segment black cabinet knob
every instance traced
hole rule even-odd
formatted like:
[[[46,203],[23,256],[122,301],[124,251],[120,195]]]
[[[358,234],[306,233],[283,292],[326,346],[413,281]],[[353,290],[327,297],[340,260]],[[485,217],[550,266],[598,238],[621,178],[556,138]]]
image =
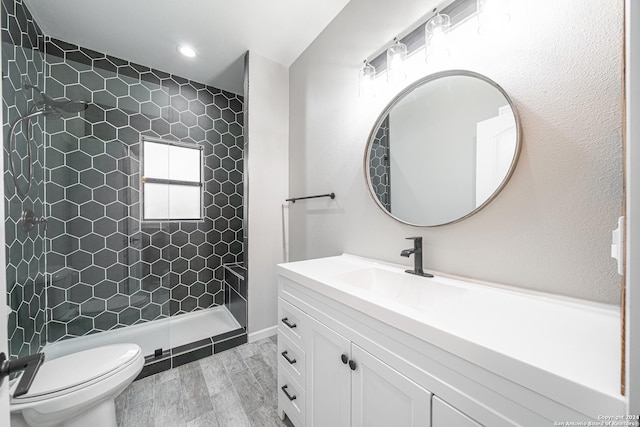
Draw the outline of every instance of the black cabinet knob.
[[[341,356],[341,360],[343,364],[347,364],[349,361],[347,354],[342,354]]]
[[[355,371],[356,369],[356,362],[354,360],[350,360],[349,363],[349,365],[350,369]]]

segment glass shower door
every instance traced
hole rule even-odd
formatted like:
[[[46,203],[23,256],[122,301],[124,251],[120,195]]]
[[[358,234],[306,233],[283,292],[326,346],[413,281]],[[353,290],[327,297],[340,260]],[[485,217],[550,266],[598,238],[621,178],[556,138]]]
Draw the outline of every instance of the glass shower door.
[[[140,344],[146,356],[170,347],[168,322],[170,294],[168,283],[169,264],[161,260],[164,224],[142,225],[140,214],[140,133],[147,129],[151,121],[161,117],[161,104],[169,102],[168,94],[161,87],[118,72],[117,68],[104,61],[73,61],[66,55],[57,55],[58,49],[47,49],[46,93],[53,98],[65,98],[89,102],[89,108],[77,116],[46,120],[45,164],[46,174],[46,204],[49,223],[46,236],[48,273],[48,346],[51,353],[64,354],[81,349],[117,342],[134,342]]]
[[[29,230],[23,229],[21,219],[24,211],[29,210],[39,217],[44,215],[44,194],[43,171],[44,143],[43,117],[35,117],[31,120],[22,120],[38,100],[38,94],[25,87],[25,83],[37,85],[44,83],[44,57],[35,45],[29,45],[35,39],[25,37],[22,44],[18,37],[15,45],[12,40],[16,23],[14,17],[10,17],[14,22],[11,37],[2,38],[2,71],[3,131],[5,146],[3,153],[5,180],[4,185],[6,257],[7,302],[11,310],[8,319],[9,357],[20,357],[38,352],[45,341],[46,331],[45,322],[46,318],[44,232],[42,225]],[[3,7],[2,18],[2,29],[8,28],[6,11]],[[9,137],[11,129],[14,125],[14,138]],[[13,174],[11,171],[9,158],[13,160]],[[29,156],[29,145],[33,152]]]

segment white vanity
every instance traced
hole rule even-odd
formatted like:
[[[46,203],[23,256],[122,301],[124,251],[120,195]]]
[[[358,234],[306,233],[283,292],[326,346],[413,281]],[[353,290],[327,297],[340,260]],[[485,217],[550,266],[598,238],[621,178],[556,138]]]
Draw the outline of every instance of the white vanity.
[[[550,426],[569,421],[601,421],[603,417],[625,414],[624,400],[620,393],[620,313],[615,307],[444,277],[426,278],[406,274],[403,267],[347,255],[279,265],[278,392],[278,411],[281,416],[287,415],[296,427],[395,427]]]

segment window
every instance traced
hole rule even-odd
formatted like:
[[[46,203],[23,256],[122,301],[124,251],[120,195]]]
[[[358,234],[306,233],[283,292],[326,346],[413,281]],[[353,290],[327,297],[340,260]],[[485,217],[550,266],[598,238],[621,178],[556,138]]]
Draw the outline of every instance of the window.
[[[142,189],[143,200],[142,215],[143,221],[183,220],[203,220],[202,195],[202,149],[200,145],[153,139],[143,138],[143,164]]]

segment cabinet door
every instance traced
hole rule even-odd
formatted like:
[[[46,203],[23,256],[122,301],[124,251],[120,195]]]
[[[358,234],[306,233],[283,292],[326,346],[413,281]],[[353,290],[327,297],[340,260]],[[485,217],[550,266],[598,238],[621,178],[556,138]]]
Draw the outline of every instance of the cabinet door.
[[[317,321],[311,319],[308,337],[305,341],[307,360],[307,373],[306,377],[307,403],[306,427],[350,427],[350,403],[351,385],[350,380],[351,370],[342,360],[342,354],[349,358],[350,341]]]
[[[361,348],[352,343],[352,359],[355,363],[355,368],[352,372],[352,427],[387,427],[391,426],[414,427],[429,427],[430,420],[431,393],[421,387],[406,377]]]
[[[482,427],[481,425],[449,405],[435,396],[434,395],[432,403],[432,410],[433,414],[432,423],[432,427]]]

